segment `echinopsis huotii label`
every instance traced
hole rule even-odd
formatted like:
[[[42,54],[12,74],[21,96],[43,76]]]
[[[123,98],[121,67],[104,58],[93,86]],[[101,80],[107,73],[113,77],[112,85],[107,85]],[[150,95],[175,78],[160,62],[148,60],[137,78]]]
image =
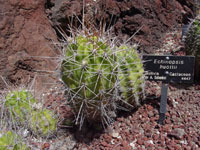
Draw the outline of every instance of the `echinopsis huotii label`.
[[[164,56],[158,55],[160,56],[152,55],[143,55],[144,67],[146,72],[145,75],[145,79],[147,80],[156,81],[160,81],[170,83],[168,82],[175,83],[192,83],[194,78],[194,60],[195,60],[193,56],[170,56],[166,55]]]

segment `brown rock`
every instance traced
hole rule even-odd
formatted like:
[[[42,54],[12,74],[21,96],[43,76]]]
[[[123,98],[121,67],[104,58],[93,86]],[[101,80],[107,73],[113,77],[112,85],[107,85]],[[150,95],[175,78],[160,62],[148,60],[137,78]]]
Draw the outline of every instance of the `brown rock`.
[[[48,143],[44,143],[42,146],[42,150],[49,150],[50,146],[50,144]]]
[[[153,111],[149,111],[148,114],[149,119],[150,118],[154,116],[154,115]]]
[[[131,146],[127,146],[129,145],[125,146],[121,149],[126,150],[132,150]]]
[[[173,129],[169,134],[168,132],[168,136],[173,137],[174,137],[179,140],[182,139],[185,134],[185,133],[184,129],[178,128]]]
[[[144,143],[144,142],[140,137],[139,139],[138,137],[137,142],[139,145],[143,145]]]
[[[158,117],[151,117],[150,120],[152,122],[154,122],[158,120]]]
[[[170,125],[167,124],[163,126],[162,131],[167,132],[169,132],[171,128]]]
[[[170,1],[164,1],[158,0],[150,2],[149,0],[122,1],[105,0],[99,1],[86,1],[85,18],[89,20],[92,24],[96,24],[104,18],[106,19],[106,23],[113,27],[114,32],[120,39],[127,38],[131,36],[140,29],[136,36],[133,37],[132,42],[140,42],[141,48],[146,51],[151,52],[159,47],[163,44],[162,35],[166,33],[175,27],[179,26],[182,22],[184,15],[183,10],[191,19],[193,15],[192,8],[194,2],[185,0],[181,1],[176,0]],[[51,4],[55,6],[49,8],[48,15],[52,22],[54,26],[61,25],[65,31],[68,27],[67,24],[69,24],[70,20],[69,18],[74,14],[79,17],[81,16],[82,6],[82,1],[77,0],[71,1],[60,0],[56,0]],[[81,25],[78,20],[74,21],[74,26]],[[96,20],[97,22],[93,21]]]
[[[103,141],[102,143],[101,141],[101,145],[106,147],[108,144],[107,143]]]
[[[153,136],[153,140],[156,141],[159,139],[159,135],[158,134],[154,134]]]
[[[130,144],[126,141],[123,141],[122,144],[124,147],[128,146]]]
[[[165,123],[170,124],[171,124],[171,121],[168,117],[165,121]]]
[[[33,56],[49,56],[55,56],[55,50],[53,45],[53,41],[57,41],[56,35],[53,30],[45,13],[45,0],[28,0],[30,1],[22,0],[1,1],[1,5],[0,22],[0,34],[1,38],[0,53],[1,56],[0,61],[0,75],[2,76],[10,82],[14,84],[26,84],[32,79],[37,76],[35,84],[37,91],[41,91],[45,86],[47,82],[49,83],[53,82],[53,78],[49,73],[45,72],[41,73],[39,70],[53,71],[55,66],[53,60],[44,58],[32,57]],[[5,87],[0,78],[0,88],[5,88]]]

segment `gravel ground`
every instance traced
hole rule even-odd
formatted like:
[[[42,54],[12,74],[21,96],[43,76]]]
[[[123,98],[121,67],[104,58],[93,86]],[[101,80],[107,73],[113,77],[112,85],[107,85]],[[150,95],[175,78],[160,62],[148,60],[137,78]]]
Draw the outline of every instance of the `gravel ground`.
[[[98,133],[92,128],[88,127],[84,127],[82,132],[75,128],[71,129],[69,127],[65,129],[59,129],[55,139],[35,139],[31,138],[32,143],[31,144],[33,149],[36,150],[42,149],[43,150],[114,150],[162,150],[200,150],[200,100],[200,84],[182,85],[169,85],[168,94],[166,119],[163,125],[158,124],[159,112],[161,83],[147,82],[146,85],[146,90],[147,96],[142,105],[138,109],[128,113],[122,113],[120,117],[117,118],[115,122],[102,133]],[[61,98],[57,97],[57,101]]]
[[[167,149],[172,150],[200,150],[200,100],[200,93],[199,89],[200,85],[193,85],[182,88],[175,85],[169,86],[168,99],[168,103],[165,124],[161,125],[157,123],[159,116],[159,107],[160,99],[159,95],[160,91],[159,88],[160,86],[154,83],[149,82],[147,85],[147,90],[149,95],[144,102],[144,103],[140,108],[126,116],[118,118],[116,122],[112,126],[113,129],[108,130],[108,132],[103,134],[98,138],[94,139],[90,144],[78,144],[78,149],[99,150],[130,150],[134,149],[141,150],[163,150]]]

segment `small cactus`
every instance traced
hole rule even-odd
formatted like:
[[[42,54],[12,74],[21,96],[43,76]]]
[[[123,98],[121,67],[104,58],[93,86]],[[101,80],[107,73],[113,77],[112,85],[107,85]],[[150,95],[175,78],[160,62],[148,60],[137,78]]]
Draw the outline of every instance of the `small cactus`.
[[[195,65],[195,75],[196,77],[200,77],[200,13],[194,20],[189,31],[185,40],[186,54],[189,55],[193,55],[197,58],[194,59],[196,60]]]
[[[143,66],[139,57],[136,51],[132,48],[126,46],[116,46],[112,40],[106,40],[106,38],[102,36],[97,36],[82,34],[78,34],[80,35],[75,36],[73,41],[69,41],[61,66],[62,78],[63,82],[66,84],[69,98],[69,102],[75,112],[76,116],[76,123],[82,125],[84,119],[86,118],[89,122],[94,121],[98,121],[100,120],[108,124],[112,122],[112,118],[116,117],[117,106],[121,104],[120,100],[129,105],[134,105],[139,103],[139,99],[142,93],[143,73]]]
[[[0,150],[30,150],[30,148],[29,148],[24,144],[22,142],[21,138],[17,135],[14,133],[10,131],[8,131],[4,134],[0,134],[1,135],[0,138]]]
[[[40,135],[44,137],[50,136],[54,134],[56,130],[57,120],[54,116],[53,112],[49,110],[45,109],[41,109],[43,110],[32,111],[31,117],[29,121],[29,126],[31,130],[32,130],[35,135]]]
[[[8,109],[10,112],[12,118],[12,122],[14,122],[20,125],[27,125],[27,129],[28,127],[33,133],[38,134],[42,136],[45,136],[52,135],[56,130],[57,119],[55,117],[54,119],[53,112],[51,111],[46,109],[42,109],[41,103],[36,102],[36,101],[33,97],[29,91],[23,89],[18,91],[18,90],[7,93],[5,105]]]
[[[31,107],[34,102],[35,104],[35,100],[30,92],[26,90],[23,89],[18,91],[19,90],[9,92],[6,97],[6,100],[5,105],[9,110],[11,114],[12,117],[16,119],[17,118],[22,122],[24,122],[26,119],[27,114],[31,112],[32,111],[32,107]]]

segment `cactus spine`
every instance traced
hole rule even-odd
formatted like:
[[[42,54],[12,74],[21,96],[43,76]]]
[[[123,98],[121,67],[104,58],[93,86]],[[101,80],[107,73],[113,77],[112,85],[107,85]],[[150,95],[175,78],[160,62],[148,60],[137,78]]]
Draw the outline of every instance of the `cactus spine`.
[[[116,117],[116,113],[117,109],[121,102],[121,101],[129,105],[133,105],[134,106],[139,104],[139,98],[141,97],[142,89],[143,66],[139,57],[136,51],[131,47],[126,45],[116,46],[115,42],[110,39],[103,36],[98,36],[90,35],[82,33],[75,36],[69,43],[66,49],[62,63],[61,67],[61,71],[62,79],[66,86],[68,90],[69,102],[76,114],[76,124],[82,125],[83,121],[85,118],[89,121],[96,121],[100,120],[108,124],[112,122],[112,118]]]

